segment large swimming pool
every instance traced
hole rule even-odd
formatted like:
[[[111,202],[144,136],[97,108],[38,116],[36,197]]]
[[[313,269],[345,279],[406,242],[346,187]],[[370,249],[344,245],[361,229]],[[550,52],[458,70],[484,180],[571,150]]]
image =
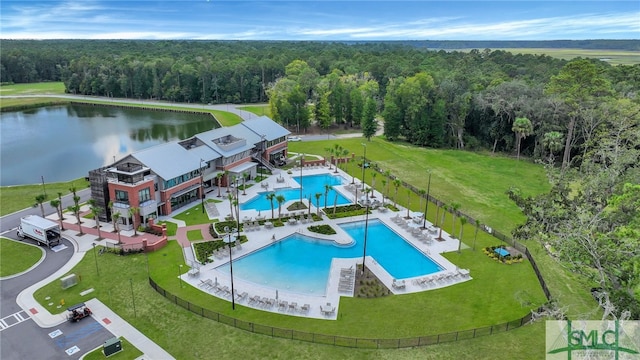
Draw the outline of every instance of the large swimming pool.
[[[318,175],[310,175],[302,177],[302,187],[303,197],[308,200],[310,196],[315,206],[316,202],[315,193],[321,193],[320,206],[324,206],[325,185],[343,185],[343,180],[341,177],[328,174],[320,174]],[[262,192],[246,202],[240,205],[241,210],[253,209],[262,211],[271,209],[271,202],[265,198],[268,194],[273,192],[277,195],[283,195],[287,201],[296,200],[300,200],[300,189],[284,188],[286,189],[278,189],[274,191]],[[327,206],[333,206],[336,199],[337,192],[337,204],[342,205],[352,203],[348,199],[334,190],[330,190],[327,197]],[[278,204],[274,198],[273,205],[274,209],[278,210]],[[300,176],[292,178],[300,184]]]
[[[234,276],[248,281],[282,290],[313,295],[325,295],[328,277],[332,258],[361,258],[363,254],[364,222],[359,221],[340,225],[356,242],[352,247],[338,247],[331,241],[314,239],[300,234],[294,234],[280,241],[260,250],[233,261]],[[372,257],[394,277],[400,279],[424,275],[443,270],[437,263],[414,247],[378,219],[369,221],[367,241],[367,255]],[[228,264],[217,268],[228,273]]]

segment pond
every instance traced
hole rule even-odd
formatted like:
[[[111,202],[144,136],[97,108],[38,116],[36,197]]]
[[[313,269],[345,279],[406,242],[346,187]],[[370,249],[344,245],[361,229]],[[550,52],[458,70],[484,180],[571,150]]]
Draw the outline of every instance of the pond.
[[[0,186],[40,183],[42,176],[45,182],[67,181],[78,178],[88,176],[88,171],[114,162],[114,160],[136,151],[173,140],[183,139],[219,126],[210,115],[179,112],[158,111],[102,106],[78,105],[74,104],[39,108],[16,112],[2,113],[0,119]]]

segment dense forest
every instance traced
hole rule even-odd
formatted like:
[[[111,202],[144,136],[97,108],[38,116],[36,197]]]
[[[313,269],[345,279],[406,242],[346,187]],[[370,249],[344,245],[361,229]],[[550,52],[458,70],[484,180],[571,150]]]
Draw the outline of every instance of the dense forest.
[[[356,43],[239,41],[90,41],[84,40],[28,41],[3,40],[0,62],[0,80],[4,83],[64,81],[67,93],[119,97],[205,103],[251,103],[268,101],[275,120],[300,133],[314,125],[326,130],[338,127],[360,127],[367,138],[372,136],[381,122],[386,139],[435,148],[486,149],[526,157],[546,164],[553,191],[533,198],[523,197],[515,187],[509,193],[528,218],[513,234],[520,240],[536,239],[569,269],[582,274],[598,287],[596,293],[608,316],[640,318],[640,66],[613,66],[598,60],[577,59],[570,62],[540,55],[514,55],[506,51],[474,50],[467,52],[429,50],[430,42],[360,42]],[[485,43],[466,44],[441,42],[444,46],[467,47]],[[638,45],[636,40],[617,44],[626,48]],[[594,49],[605,45],[602,41],[587,41]]]

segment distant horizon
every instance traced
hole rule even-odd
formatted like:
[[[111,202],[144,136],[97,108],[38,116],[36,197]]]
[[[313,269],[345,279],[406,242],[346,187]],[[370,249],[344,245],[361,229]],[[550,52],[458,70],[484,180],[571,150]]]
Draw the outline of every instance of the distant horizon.
[[[426,0],[400,1],[370,0],[333,1],[329,0],[256,0],[252,1],[236,0],[130,1],[108,0],[5,0],[0,3],[0,39],[13,40],[199,40],[222,41],[491,41],[630,40],[640,39],[640,1],[594,1],[586,0],[532,1],[448,1]]]

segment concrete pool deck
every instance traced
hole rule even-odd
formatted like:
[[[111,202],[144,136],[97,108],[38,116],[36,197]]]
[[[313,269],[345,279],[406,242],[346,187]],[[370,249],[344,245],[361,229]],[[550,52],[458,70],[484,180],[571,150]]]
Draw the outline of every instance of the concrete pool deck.
[[[368,220],[378,219],[420,251],[437,263],[443,270],[433,274],[403,279],[395,279],[370,256],[366,256],[366,266],[396,295],[419,292],[454,285],[471,279],[468,270],[459,268],[440,254],[457,250],[460,242],[443,231],[441,240],[435,240],[437,229],[427,220],[425,229],[421,230],[422,221],[404,218],[407,209],[399,206],[399,211],[373,209]],[[362,264],[362,257],[352,258],[333,258],[325,294],[303,294],[254,283],[234,276],[234,290],[237,295],[247,294],[235,302],[240,305],[276,313],[322,319],[337,319],[341,296],[353,297],[354,277],[344,276],[351,271],[355,272],[356,264]],[[338,243],[351,242],[351,237],[337,224],[365,220],[365,215],[330,220],[321,210],[322,220],[313,222],[314,225],[325,224],[332,225],[337,235],[322,235],[311,232],[306,228],[312,223],[298,221],[294,224],[287,223],[283,226],[266,228],[263,224],[256,229],[241,231],[250,240],[241,245],[241,249],[233,249],[232,256],[234,260],[270,245],[295,233]],[[275,173],[267,179],[244,190],[238,190],[241,203],[255,197],[258,193],[283,188],[301,188],[293,177],[323,174],[341,175],[344,184],[333,187],[352,202],[356,201],[355,186],[362,186],[356,178],[351,186],[351,177],[340,170],[336,173],[334,168],[330,169],[324,165],[292,169],[290,174],[282,170]],[[216,269],[229,262],[229,253],[212,258],[213,262],[208,264],[200,264],[194,261],[193,252],[187,239],[178,239],[185,247],[185,258],[199,270],[184,274],[180,277],[185,283],[219,298],[231,301],[231,281],[229,273]],[[226,195],[226,188],[221,188],[221,198],[217,198],[218,190],[210,192],[208,198],[225,199],[218,203],[209,203],[206,207],[209,217],[223,219],[230,215],[231,210]],[[240,210],[240,219],[253,223],[257,216],[271,218],[271,210],[259,211],[253,210]],[[282,217],[307,215],[309,211],[282,211]],[[300,198],[284,202],[283,210]],[[382,200],[382,194],[376,191],[374,199]],[[318,209],[311,203],[311,212],[316,214]],[[277,203],[275,203],[274,217],[278,217]],[[302,311],[301,306],[309,304],[308,310]],[[324,198],[320,199],[320,205],[324,205]],[[327,212],[331,212],[332,206],[328,206]],[[308,199],[303,199],[304,204],[308,204]],[[422,213],[409,213],[418,215]]]

